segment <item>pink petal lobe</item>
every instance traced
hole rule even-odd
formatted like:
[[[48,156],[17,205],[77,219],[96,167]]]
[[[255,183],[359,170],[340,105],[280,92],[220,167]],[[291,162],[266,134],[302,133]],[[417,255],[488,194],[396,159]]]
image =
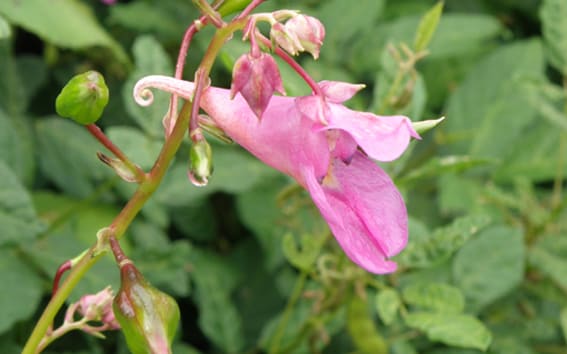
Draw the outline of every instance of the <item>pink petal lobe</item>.
[[[341,105],[333,104],[328,104],[332,112],[328,118],[329,124],[321,128],[324,129],[339,129],[348,132],[358,144],[371,158],[381,161],[391,161],[397,159],[405,150],[409,144],[411,137],[419,138],[419,136],[412,127],[411,122],[407,117],[401,116],[378,116],[370,113],[353,111]]]
[[[336,239],[351,260],[367,270],[379,274],[394,272],[396,268],[396,263],[386,259],[398,253],[405,247],[407,240],[407,212],[402,198],[391,180],[386,173],[370,160],[360,153],[356,153],[348,166],[339,160],[334,161],[330,178],[320,185],[312,172],[305,171],[304,175],[306,186],[324,218],[326,219]]]
[[[301,170],[306,165],[312,166],[318,177],[325,175],[329,163],[330,155],[328,143],[325,134],[314,133],[313,121],[304,118],[296,109],[295,98],[276,96],[272,97],[260,121],[256,116],[242,96],[237,94],[232,101],[228,90],[211,87],[204,91],[201,102],[201,106],[221,129],[225,131],[231,138],[265,163],[297,179],[301,179]]]
[[[366,86],[363,84],[352,84],[343,82],[333,81],[319,81],[319,86],[323,92],[326,98],[329,102],[338,103],[342,103],[348,100],[354,96],[358,91],[362,90]]]

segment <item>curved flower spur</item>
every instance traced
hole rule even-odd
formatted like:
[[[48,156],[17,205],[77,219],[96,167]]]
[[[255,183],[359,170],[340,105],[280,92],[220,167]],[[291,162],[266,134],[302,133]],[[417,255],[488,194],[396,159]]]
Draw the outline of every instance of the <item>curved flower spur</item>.
[[[278,46],[273,49],[303,77],[313,90],[312,95],[299,97],[273,96],[274,91],[283,92],[279,71],[270,55],[260,51],[256,41],[261,40],[268,46],[270,42],[255,29],[255,21],[251,21],[244,31],[251,43],[251,52],[242,56],[233,70],[233,85],[231,90],[209,86],[203,90],[198,104],[224,133],[265,163],[292,177],[307,190],[331,229],[337,241],[351,260],[368,271],[381,274],[395,271],[397,265],[388,259],[401,251],[407,243],[407,213],[403,199],[389,176],[371,160],[392,161],[399,157],[407,147],[411,138],[419,138],[408,118],[403,116],[378,116],[371,113],[355,111],[342,105],[364,86],[338,82],[324,81],[316,84],[284,51],[301,51],[308,47],[314,56],[318,55],[325,31],[317,19],[310,18],[302,20],[294,20],[302,26],[283,26],[275,19],[277,37],[272,39]],[[164,76],[148,76],[139,80],[134,89],[134,97],[140,105],[150,105],[153,98],[148,88],[157,88],[190,100],[194,97],[195,83]],[[312,38],[311,46],[301,44],[300,38]],[[297,27],[302,31],[301,37],[294,31]]]

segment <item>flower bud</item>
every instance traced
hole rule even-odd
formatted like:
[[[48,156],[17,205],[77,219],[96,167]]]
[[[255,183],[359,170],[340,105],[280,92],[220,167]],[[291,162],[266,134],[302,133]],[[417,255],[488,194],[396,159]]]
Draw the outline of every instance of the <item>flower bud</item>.
[[[177,304],[173,298],[155,288],[147,281],[130,261],[126,260],[120,264],[121,278],[121,287],[113,302],[114,313],[122,328],[128,347],[133,354],[171,353],[170,345],[176,331],[180,318],[180,312]]]
[[[112,308],[113,293],[110,287],[107,287],[96,294],[91,294],[80,297],[78,310],[81,315],[89,321],[99,321],[106,325],[108,329],[119,329],[120,325],[115,318]]]
[[[278,67],[274,59],[269,55],[261,52],[258,57],[248,54],[242,55],[236,62],[233,69],[233,78],[231,88],[231,97],[233,98],[237,92],[241,94],[257,117],[260,119],[275,91],[283,95],[285,92]]]
[[[317,19],[313,17],[304,15],[296,15],[285,23],[286,32],[294,35],[298,40],[302,49],[312,54],[312,55],[316,60],[318,58],[321,46],[325,36],[325,29],[322,23]]]
[[[190,153],[190,158],[188,176],[192,183],[196,186],[205,186],[213,172],[212,157],[212,149],[206,140],[203,138],[191,144]]]
[[[272,25],[270,32],[270,38],[279,46],[287,52],[292,55],[296,55],[300,52],[305,50],[296,34],[292,31],[289,31],[285,26],[278,22]]]
[[[109,92],[102,75],[95,71],[89,71],[82,74],[77,75],[70,80],[61,91],[56,100],[56,111],[60,116],[71,119],[83,125],[91,124],[97,121],[101,116],[103,111],[109,100]]]

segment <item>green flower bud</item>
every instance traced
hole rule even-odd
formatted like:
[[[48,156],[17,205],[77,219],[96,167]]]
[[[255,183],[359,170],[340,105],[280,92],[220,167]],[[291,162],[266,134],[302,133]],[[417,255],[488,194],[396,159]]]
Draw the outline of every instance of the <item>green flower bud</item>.
[[[192,144],[190,151],[190,159],[188,176],[192,183],[197,186],[205,186],[208,182],[208,180],[212,174],[213,170],[212,159],[212,150],[206,139],[200,139]]]
[[[126,260],[120,264],[121,278],[121,287],[113,302],[113,308],[114,314],[120,325],[125,336],[128,347],[133,354],[154,354],[171,353],[171,343],[179,323],[180,317],[179,307],[173,298],[155,288],[148,282],[143,277],[130,260]]]
[[[85,125],[94,123],[100,118],[109,99],[109,92],[102,75],[95,71],[90,71],[77,75],[70,80],[61,91],[56,100],[56,111],[60,116],[71,119],[81,124]]]

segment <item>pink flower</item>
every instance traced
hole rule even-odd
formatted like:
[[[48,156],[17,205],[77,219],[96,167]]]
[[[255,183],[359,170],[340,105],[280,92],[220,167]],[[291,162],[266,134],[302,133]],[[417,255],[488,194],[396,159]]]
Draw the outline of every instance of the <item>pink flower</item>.
[[[241,96],[231,97],[229,90],[211,87],[204,91],[200,104],[209,115],[231,138],[267,164],[295,178],[310,194],[321,213],[328,223],[337,241],[352,261],[373,273],[387,273],[395,271],[397,265],[388,259],[401,251],[407,243],[407,213],[403,199],[390,178],[370,158],[381,161],[390,161],[398,158],[408,145],[411,137],[419,138],[407,117],[399,116],[384,117],[348,109],[341,103],[354,95],[362,86],[336,82],[321,82],[320,86],[325,97],[314,96],[290,97],[272,96],[260,121]],[[157,87],[190,99],[194,87],[193,83],[160,76],[149,76],[139,81],[133,91],[138,104],[146,105],[151,103],[145,90],[149,87]]]

